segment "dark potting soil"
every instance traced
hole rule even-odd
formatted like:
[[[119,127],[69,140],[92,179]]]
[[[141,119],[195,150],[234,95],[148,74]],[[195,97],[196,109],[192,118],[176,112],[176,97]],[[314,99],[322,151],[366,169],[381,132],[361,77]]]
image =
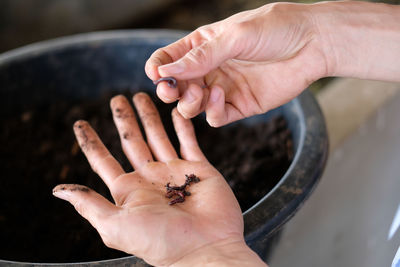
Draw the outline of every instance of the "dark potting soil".
[[[90,166],[78,147],[73,134],[72,125],[78,119],[88,120],[113,155],[119,160],[126,171],[133,171],[122,152],[118,135],[113,123],[109,103],[111,94],[95,100],[74,102],[58,102],[45,106],[38,106],[32,109],[15,112],[13,116],[0,115],[1,128],[0,133],[1,157],[0,174],[0,259],[31,262],[70,262],[93,261],[122,257],[126,254],[106,247],[93,227],[75,211],[71,205],[52,196],[52,188],[59,183],[76,183],[86,185],[110,199],[109,191],[99,177],[91,171]],[[217,129],[209,127],[203,118],[198,117],[193,120],[200,145],[208,159],[227,179],[244,211],[254,204],[273,188],[286,171],[293,157],[293,150],[291,136],[283,117],[274,117],[268,122],[252,126],[242,123],[238,123]],[[166,105],[154,98],[172,142],[177,149],[178,143],[169,114],[174,105]]]

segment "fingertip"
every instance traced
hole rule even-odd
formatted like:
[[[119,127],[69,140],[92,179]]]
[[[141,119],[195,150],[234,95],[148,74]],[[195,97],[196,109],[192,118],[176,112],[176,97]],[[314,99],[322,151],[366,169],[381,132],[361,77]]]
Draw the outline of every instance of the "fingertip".
[[[191,161],[197,161],[206,160],[204,155],[201,150],[197,142],[195,133],[193,125],[191,120],[185,119],[179,112],[176,107],[172,111],[172,118],[174,127],[180,143],[180,152],[182,158]]]
[[[160,76],[158,72],[158,67],[164,64],[162,62],[157,55],[159,52],[157,49],[150,57],[146,62],[144,67],[146,75],[152,80],[156,80],[160,78]]]
[[[203,89],[198,85],[196,84],[190,84],[189,86],[183,94],[181,99],[180,99],[178,103],[177,108],[179,112],[185,119],[189,119],[194,117],[198,115],[198,114],[202,112],[201,107],[204,95]]]
[[[55,197],[71,202],[73,197],[74,192],[78,193],[80,192],[85,193],[89,193],[91,189],[85,186],[76,184],[60,184],[53,188],[52,192]]]
[[[220,87],[218,86],[214,86],[210,89],[210,93],[209,100],[206,106],[206,120],[210,126],[215,127],[213,128],[219,127],[225,124],[226,117],[225,110],[224,106],[225,102],[224,90]]]
[[[169,87],[166,83],[160,83],[157,87],[156,93],[159,98],[165,103],[172,103],[179,99],[179,91],[177,88],[173,88]]]
[[[153,81],[154,81],[160,78],[161,77],[159,73],[158,72],[158,68],[155,66],[151,66],[153,67],[145,67],[145,72],[149,79]]]
[[[223,123],[221,118],[220,117],[212,116],[211,116],[209,112],[208,114],[206,111],[206,120],[209,125],[214,128],[218,128],[224,125],[226,123]]]
[[[73,127],[75,130],[80,129],[88,125],[89,123],[87,121],[83,120],[80,120],[76,121],[73,125]]]
[[[179,123],[179,122],[187,120],[187,119],[183,117],[181,113],[179,112],[177,107],[175,107],[171,112],[171,116],[174,124]]]
[[[178,107],[174,107],[172,111],[171,112],[171,116],[174,126],[175,126],[177,122],[178,124],[179,119],[182,119],[180,118],[184,119],[180,113],[179,112],[177,108]]]
[[[180,115],[176,107],[174,107],[171,112],[172,116],[173,117],[180,116]]]
[[[132,98],[134,103],[135,103],[136,106],[136,104],[146,100],[150,98],[149,97],[147,93],[143,92],[139,92],[135,94],[134,94]]]
[[[159,68],[160,66],[167,65],[173,62],[174,61],[170,54],[166,51],[166,47],[162,48],[160,48],[153,52],[153,53],[150,57],[146,62],[145,67],[145,71],[147,75],[150,79],[154,81],[162,77],[172,76],[173,75],[169,75],[165,76],[160,73]]]
[[[127,100],[125,96],[120,94],[118,95],[117,95],[111,98],[110,103],[111,110],[112,109],[116,108],[116,106],[117,106],[122,102],[127,102]]]
[[[208,117],[210,116],[206,116],[206,120],[209,125],[214,128],[216,128],[220,127],[220,124],[214,119]]]
[[[70,195],[68,193],[64,192],[65,185],[61,184],[62,185],[57,185],[57,186],[53,188],[52,192],[53,196],[54,196],[60,199],[67,201],[69,201],[70,197]]]
[[[56,186],[53,190],[53,195],[58,198],[65,200],[72,204],[78,213],[89,221],[97,230],[100,225],[100,222],[109,215],[114,214],[116,206],[110,202],[102,196],[88,187],[82,185],[76,184],[61,184]]]

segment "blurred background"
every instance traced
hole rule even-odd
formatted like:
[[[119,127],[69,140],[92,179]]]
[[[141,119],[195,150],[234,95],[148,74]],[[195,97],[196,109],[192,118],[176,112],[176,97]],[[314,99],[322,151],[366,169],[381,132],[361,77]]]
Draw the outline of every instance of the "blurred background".
[[[259,7],[270,2],[261,0],[136,0],[120,0],[116,1],[102,0],[0,0],[0,53],[31,43],[48,39],[85,32],[118,29],[149,28],[160,28],[179,29],[191,31],[200,26],[220,20],[242,11]],[[332,79],[327,78],[319,81],[312,85],[312,91],[317,91]]]
[[[165,28],[189,30],[193,30],[202,25],[217,21],[244,10],[255,8],[268,3],[267,1],[257,0],[131,0],[111,1],[107,0],[0,0],[0,35],[3,39],[0,43],[0,52],[30,43],[56,37],[84,32],[114,29],[141,28]]]
[[[350,79],[325,78],[314,83],[311,87],[317,98],[325,115],[331,142],[331,150],[327,168],[320,184],[310,199],[292,220],[286,225],[270,262],[272,266],[284,267],[289,266],[389,266],[400,244],[400,233],[389,239],[387,234],[396,215],[396,210],[400,210],[400,198],[398,193],[400,166],[398,162],[400,155],[400,116],[396,116],[400,111],[400,84],[365,81]],[[0,0],[0,53],[28,44],[57,37],[86,32],[119,29],[148,28],[160,28],[179,29],[191,31],[202,25],[218,21],[238,12],[259,7],[270,2],[259,0],[121,0],[116,1],[104,0]],[[382,1],[393,4],[399,4],[400,0]],[[317,1],[294,1],[305,3],[311,3]]]
[[[137,0],[120,0],[116,1],[102,0],[0,0],[0,53],[28,44],[35,42],[63,36],[86,32],[119,29],[148,28],[160,28],[179,29],[191,31],[200,26],[220,20],[239,12],[246,10],[253,9],[272,2],[263,0]],[[311,85],[310,89],[315,93],[332,80],[331,78],[324,78]],[[400,0],[386,0],[386,3],[400,4]],[[319,2],[310,0],[290,2],[307,3]]]
[[[202,25],[220,20],[238,12],[259,7],[273,1],[257,0],[136,0],[120,0],[116,1],[102,0],[0,0],[0,35],[2,39],[0,43],[0,53],[29,43],[62,36],[91,31],[134,28],[165,28],[189,30],[193,30]],[[310,3],[318,1],[305,0],[292,2]],[[399,3],[400,0],[387,0],[386,3]]]

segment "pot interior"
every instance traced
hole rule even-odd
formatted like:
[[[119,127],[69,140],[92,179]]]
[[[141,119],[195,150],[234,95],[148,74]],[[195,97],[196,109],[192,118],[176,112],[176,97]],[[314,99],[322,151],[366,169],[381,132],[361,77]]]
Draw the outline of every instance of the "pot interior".
[[[79,42],[68,46],[56,45],[49,49],[43,49],[13,57],[4,57],[0,61],[0,79],[1,119],[3,126],[1,144],[4,148],[2,175],[0,182],[0,241],[0,259],[30,262],[75,262],[101,260],[121,257],[125,254],[105,247],[95,230],[68,205],[52,196],[51,190],[57,183],[78,183],[87,185],[110,198],[109,192],[100,179],[90,170],[89,165],[77,148],[73,137],[72,124],[76,119],[86,119],[93,125],[106,145],[122,164],[126,171],[132,171],[119,146],[119,138],[113,126],[108,104],[110,97],[122,93],[130,99],[135,92],[144,91],[152,96],[158,107],[167,131],[174,146],[178,149],[179,145],[173,130],[170,113],[175,104],[165,105],[156,98],[154,93],[155,87],[143,72],[144,63],[154,50],[170,42],[169,38],[159,39],[155,37],[146,39],[136,38],[111,39],[100,41]],[[218,129],[211,128],[206,124],[203,114],[193,119],[200,145],[207,157],[227,179],[237,195],[243,211],[247,210],[269,192],[280,180],[288,169],[299,144],[299,121],[288,104],[265,115],[256,116]]]

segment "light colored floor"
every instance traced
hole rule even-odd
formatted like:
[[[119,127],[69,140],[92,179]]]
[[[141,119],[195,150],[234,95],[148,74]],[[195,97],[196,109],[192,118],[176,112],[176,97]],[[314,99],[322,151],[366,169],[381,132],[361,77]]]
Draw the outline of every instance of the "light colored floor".
[[[286,224],[280,241],[275,250],[269,263],[271,267],[321,267],[373,267],[390,266],[400,244],[400,228],[389,241],[389,230],[400,203],[400,94],[393,94],[391,98],[381,102],[386,104],[377,109],[375,113],[354,132],[344,141],[335,143],[336,148],[331,154],[324,174],[320,183],[310,198],[290,222]],[[400,84],[397,85],[400,90]]]

